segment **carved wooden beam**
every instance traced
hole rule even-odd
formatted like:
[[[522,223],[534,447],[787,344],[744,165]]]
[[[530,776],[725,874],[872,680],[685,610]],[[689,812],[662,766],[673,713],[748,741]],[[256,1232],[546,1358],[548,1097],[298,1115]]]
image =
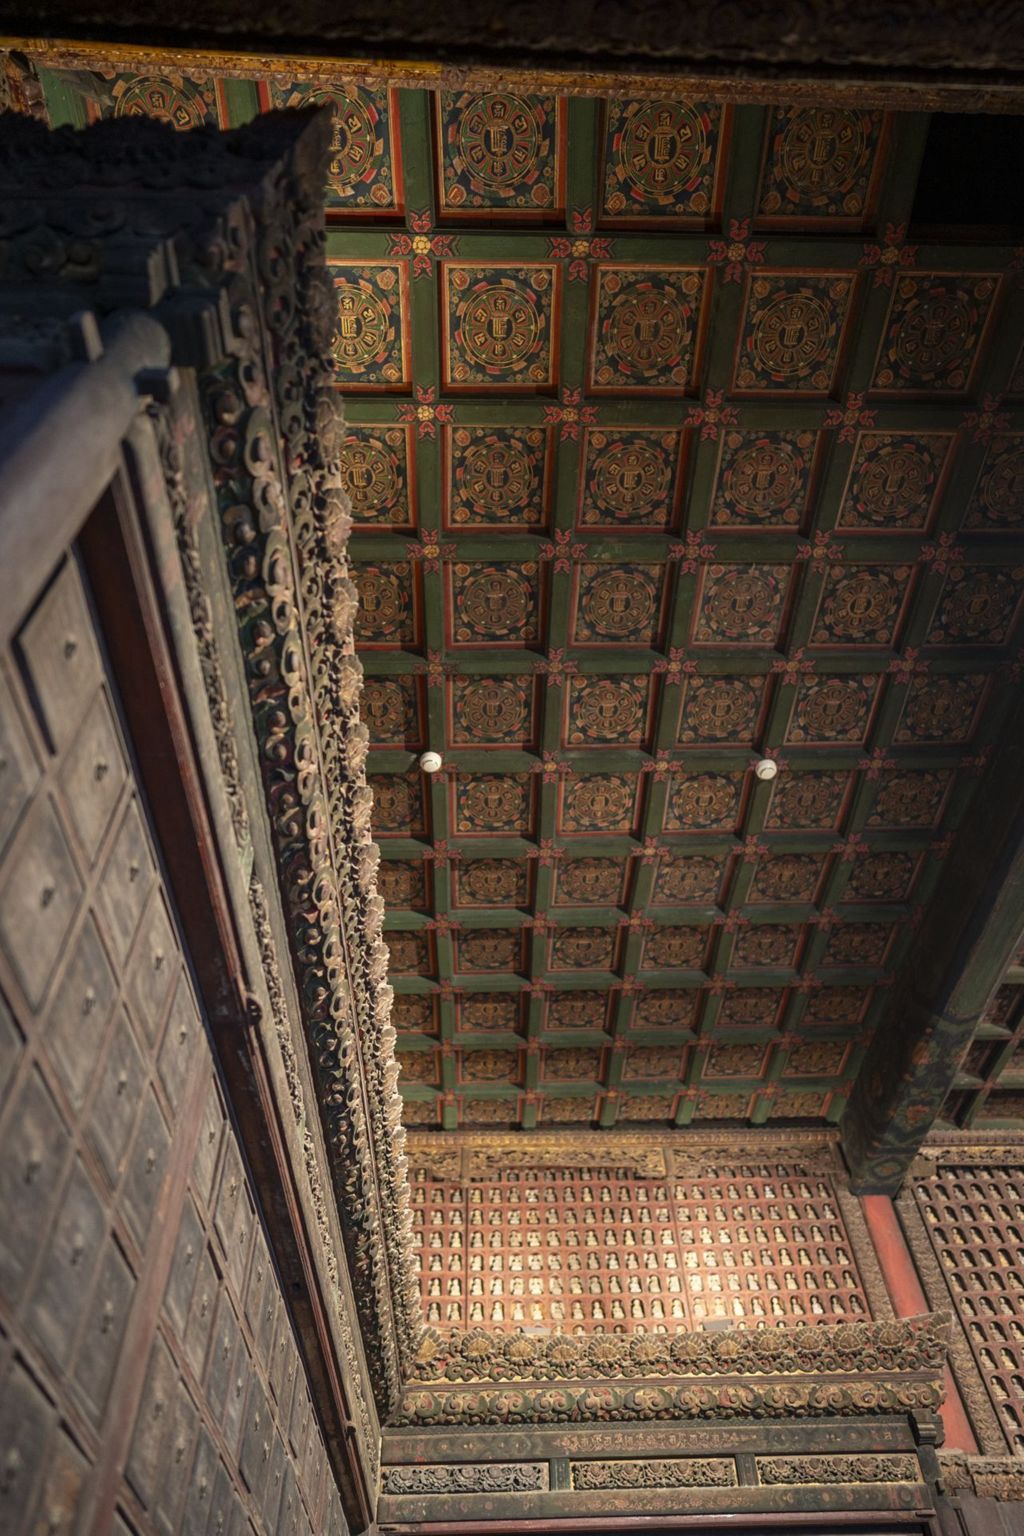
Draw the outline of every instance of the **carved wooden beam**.
[[[895,1193],[950,1090],[959,1062],[1019,941],[1024,917],[1024,700],[1008,723],[1002,742],[965,819],[939,885],[895,985],[888,1013],[877,1029],[841,1124],[842,1143],[856,1193]]]
[[[191,68],[182,55],[188,49],[193,68],[267,66],[256,54],[285,53],[292,78],[302,68],[431,86],[519,89],[678,90],[758,101],[815,102],[855,99],[858,104],[969,111],[1019,111],[1024,85],[1024,9],[1018,0],[977,0],[969,7],[952,0],[904,0],[895,6],[850,6],[842,0],[789,0],[782,10],[761,0],[742,0],[729,6],[706,0],[672,8],[646,0],[599,0],[598,4],[525,5],[516,10],[514,25],[500,0],[434,8],[409,0],[382,7],[362,1],[339,9],[320,0],[294,0],[285,11],[226,0],[159,8],[152,0],[96,0],[84,7],[71,0],[39,0],[32,13],[33,38],[26,38],[26,10],[14,0],[0,0],[0,30],[29,52],[45,47],[54,62],[80,61],[91,44],[120,68],[147,69],[158,47],[164,47],[163,67]]]

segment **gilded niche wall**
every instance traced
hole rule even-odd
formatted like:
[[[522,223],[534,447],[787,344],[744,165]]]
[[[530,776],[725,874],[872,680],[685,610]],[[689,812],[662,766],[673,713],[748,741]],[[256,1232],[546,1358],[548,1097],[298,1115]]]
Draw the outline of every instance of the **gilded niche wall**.
[[[435,1329],[483,1328],[499,1331],[638,1334],[727,1326],[757,1327],[848,1321],[890,1313],[882,1287],[874,1283],[870,1300],[860,1266],[870,1281],[878,1274],[856,1202],[845,1191],[842,1171],[827,1138],[812,1147],[709,1145],[677,1149],[663,1137],[601,1138],[600,1153],[623,1161],[594,1164],[586,1136],[568,1134],[539,1151],[514,1147],[507,1138],[481,1136],[455,1153],[432,1150],[428,1138],[413,1137],[411,1155],[413,1228],[424,1320]]]

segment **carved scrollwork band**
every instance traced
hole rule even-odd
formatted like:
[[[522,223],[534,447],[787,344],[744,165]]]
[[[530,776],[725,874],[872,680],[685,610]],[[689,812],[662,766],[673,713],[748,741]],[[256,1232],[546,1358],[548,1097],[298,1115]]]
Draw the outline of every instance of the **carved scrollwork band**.
[[[649,1488],[725,1487],[737,1485],[736,1463],[728,1458],[694,1458],[662,1458],[635,1460],[591,1460],[570,1463],[570,1476],[573,1489],[586,1490]]]
[[[806,1455],[802,1456],[757,1456],[755,1462],[759,1482],[766,1485],[902,1482],[920,1482],[922,1478],[921,1468],[914,1455]]]
[[[529,1138],[491,1132],[447,1132],[440,1147],[435,1134],[408,1131],[406,1145],[409,1164],[438,1178],[482,1178],[503,1168],[621,1168],[649,1178],[700,1178],[711,1169],[754,1161],[786,1166],[795,1173],[842,1172],[837,1132],[830,1130],[786,1131],[784,1138],[747,1129],[740,1131],[721,1131],[712,1136],[701,1136],[689,1131],[677,1136],[638,1132],[533,1132]]]

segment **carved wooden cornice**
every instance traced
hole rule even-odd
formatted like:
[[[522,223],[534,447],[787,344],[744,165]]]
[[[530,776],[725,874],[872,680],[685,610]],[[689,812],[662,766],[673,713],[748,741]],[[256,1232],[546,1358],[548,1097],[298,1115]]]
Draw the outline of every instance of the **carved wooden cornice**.
[[[530,1424],[624,1420],[773,1418],[935,1412],[942,1401],[948,1317],[929,1313],[916,1319],[775,1329],[647,1335],[531,1336],[477,1332],[427,1335],[391,1425],[411,1428],[456,1424]]]
[[[960,1166],[1017,1167],[1024,1165],[1024,1132],[1002,1131],[966,1131],[962,1132],[932,1132],[920,1148],[909,1170],[909,1177],[925,1177],[942,1169]]]
[[[938,1459],[944,1491],[954,1497],[960,1493],[969,1493],[976,1497],[1011,1502],[1024,1502],[1024,1460],[1010,1457],[986,1456],[969,1456],[953,1452],[939,1452]]]
[[[288,27],[289,52],[279,48],[272,13],[258,17],[238,2],[235,19],[203,38],[191,23],[180,45],[152,46],[152,26],[133,24],[119,8],[104,26],[103,7],[94,8],[92,28],[82,29],[78,15],[60,20],[61,4],[51,11],[45,37],[26,35],[23,14],[13,7],[0,45],[23,52],[52,68],[107,68],[162,72],[333,80],[437,89],[490,89],[594,95],[662,95],[790,105],[854,103],[861,109],[1016,112],[1024,95],[1020,5],[987,0],[966,10],[951,0],[925,8],[904,5],[901,16],[842,5],[839,0],[791,0],[784,17],[758,0],[730,9],[706,0],[674,18],[660,5],[603,4],[601,23],[575,35],[571,18],[559,30],[548,12],[530,47],[528,17],[510,36],[506,17],[496,6],[490,22],[475,8],[464,8],[464,31],[459,34],[458,11],[436,21],[422,8],[386,12],[387,41],[367,42],[383,13],[320,13],[304,39],[293,18]],[[173,35],[174,19],[160,18],[165,37]],[[827,39],[835,53],[829,62],[822,55]],[[225,47],[236,36],[241,46]]]
[[[406,1147],[409,1165],[435,1178],[482,1178],[502,1168],[540,1169],[565,1167],[589,1169],[622,1168],[645,1178],[708,1177],[708,1171],[737,1164],[768,1163],[801,1169],[839,1172],[838,1133],[830,1128],[777,1132],[740,1127],[707,1133],[684,1130],[678,1132],[576,1131],[516,1133],[457,1131],[438,1136],[435,1132],[407,1132]]]

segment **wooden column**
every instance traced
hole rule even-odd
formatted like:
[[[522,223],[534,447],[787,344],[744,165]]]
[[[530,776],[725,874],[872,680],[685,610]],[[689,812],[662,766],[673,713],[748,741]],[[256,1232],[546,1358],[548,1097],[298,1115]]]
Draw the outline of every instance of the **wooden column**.
[[[930,1310],[911,1258],[891,1199],[883,1194],[861,1197],[861,1207],[897,1317],[912,1317]],[[940,1411],[945,1431],[945,1449],[977,1454],[979,1449],[949,1364],[945,1368],[946,1399]]]

